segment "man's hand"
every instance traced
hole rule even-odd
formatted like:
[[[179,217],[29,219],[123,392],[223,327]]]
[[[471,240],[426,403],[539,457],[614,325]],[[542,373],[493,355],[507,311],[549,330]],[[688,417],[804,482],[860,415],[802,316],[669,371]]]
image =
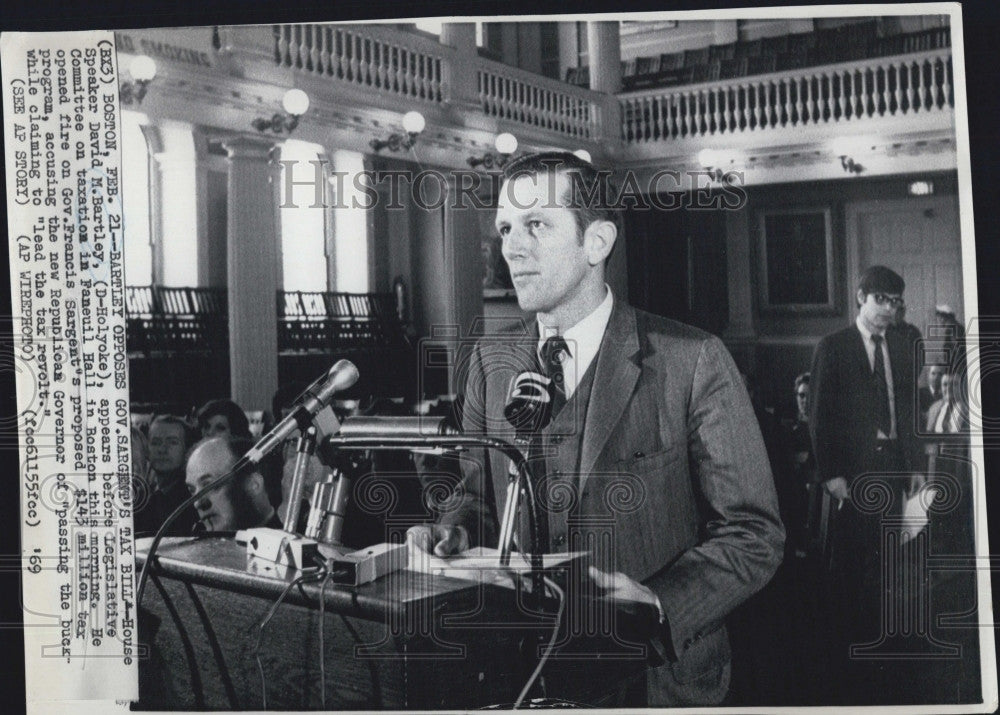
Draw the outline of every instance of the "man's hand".
[[[836,477],[826,481],[822,484],[829,494],[840,501],[848,500],[850,495],[850,490],[847,481],[844,477]]]
[[[421,550],[439,557],[447,557],[470,548],[470,542],[468,534],[465,528],[461,526],[449,526],[434,524],[430,525],[419,525],[408,528],[406,541]]]
[[[659,599],[651,589],[633,580],[624,574],[619,572],[610,573],[601,571],[592,566],[589,570],[590,576],[598,587],[608,591],[606,596],[627,609],[628,605],[621,602],[629,602],[641,604],[652,607],[662,623],[664,615]]]

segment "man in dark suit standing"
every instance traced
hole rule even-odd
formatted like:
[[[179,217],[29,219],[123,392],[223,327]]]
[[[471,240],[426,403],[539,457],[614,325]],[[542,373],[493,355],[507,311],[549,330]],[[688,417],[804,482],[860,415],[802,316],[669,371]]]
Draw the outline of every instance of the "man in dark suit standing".
[[[832,683],[837,683],[836,694],[852,702],[869,702],[880,695],[873,674],[879,671],[880,662],[849,656],[849,647],[876,641],[882,631],[883,561],[896,558],[882,532],[884,518],[901,512],[907,476],[917,464],[920,447],[915,437],[915,372],[912,346],[903,334],[888,329],[903,298],[904,280],[887,266],[872,266],[863,273],[856,295],[859,312],[854,324],[822,339],[815,352],[812,365],[810,429],[820,481],[834,503],[834,518],[829,535],[831,551],[826,615],[832,641]]]
[[[550,153],[525,157],[507,166],[495,220],[521,309],[537,314],[535,323],[506,333],[502,350],[492,341],[479,341],[469,361],[463,420],[466,431],[510,438],[504,417],[511,379],[524,369],[544,369],[556,384],[552,422],[536,436],[543,497],[551,496],[547,526],[553,551],[593,548],[586,518],[610,515],[613,520],[611,553],[594,553],[593,579],[621,602],[642,603],[652,615],[650,640],[667,662],[647,672],[649,706],[707,705],[721,702],[728,691],[730,648],[724,622],[726,615],[770,580],[782,558],[783,535],[771,471],[747,392],[729,353],[718,339],[696,329],[633,309],[605,284],[605,263],[620,233],[614,196],[595,190],[606,177],[570,153]],[[442,556],[476,545],[496,543],[495,515],[505,507],[506,460],[493,453],[466,463],[456,508],[444,514],[439,524],[412,528],[410,536],[419,546]],[[626,505],[611,485],[628,485]]]

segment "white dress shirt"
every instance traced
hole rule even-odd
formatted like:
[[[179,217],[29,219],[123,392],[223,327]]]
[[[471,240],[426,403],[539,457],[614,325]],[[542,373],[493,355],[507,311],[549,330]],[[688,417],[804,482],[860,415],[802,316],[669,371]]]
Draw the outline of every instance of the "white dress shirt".
[[[946,402],[941,408],[938,413],[934,428],[934,433],[957,433],[961,431],[958,419],[959,416],[957,406],[954,402]]]
[[[566,399],[570,398],[598,352],[613,309],[613,296],[610,287],[606,285],[606,297],[596,309],[562,334],[570,352],[570,358],[562,362]],[[539,334],[538,351],[540,363],[545,364],[541,357],[541,347],[548,338],[558,334],[558,330],[545,326],[539,319],[538,324]]]
[[[891,422],[891,435],[886,435],[878,429],[878,439],[897,439],[896,417],[892,370],[885,333],[883,332],[881,345],[886,376]],[[862,336],[868,359],[870,368],[874,373],[875,363],[875,344],[872,339],[872,333],[863,323],[859,315],[856,321],[856,325]]]

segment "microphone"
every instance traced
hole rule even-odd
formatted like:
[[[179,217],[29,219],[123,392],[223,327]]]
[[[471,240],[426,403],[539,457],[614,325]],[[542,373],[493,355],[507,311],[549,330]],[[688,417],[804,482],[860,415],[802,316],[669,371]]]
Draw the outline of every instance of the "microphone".
[[[513,378],[510,384],[507,403],[504,409],[504,416],[515,431],[515,443],[526,461],[529,457],[531,439],[547,425],[551,418],[554,389],[553,381],[545,375],[537,372],[525,371]],[[529,500],[533,569],[540,553],[548,550],[548,529],[547,516],[540,512],[534,483],[522,483],[521,474],[517,465],[512,459],[509,463],[506,503],[500,526],[500,560],[502,565],[508,565],[517,515],[517,507],[523,493]]]
[[[504,415],[508,422],[515,430],[518,440],[530,440],[531,435],[540,431],[546,426],[551,418],[554,386],[552,379],[538,372],[527,371],[519,374],[511,381],[508,400],[504,410]]]
[[[325,375],[307,388],[294,411],[286,417],[248,451],[245,457],[253,465],[259,464],[264,457],[281,444],[298,429],[305,430],[316,416],[330,403],[335,395],[353,386],[359,378],[358,368],[349,360],[339,360]]]
[[[461,429],[446,417],[415,416],[411,417],[385,416],[354,416],[344,419],[337,436],[346,438],[363,437],[373,437],[406,439],[430,436],[449,436],[461,434]]]

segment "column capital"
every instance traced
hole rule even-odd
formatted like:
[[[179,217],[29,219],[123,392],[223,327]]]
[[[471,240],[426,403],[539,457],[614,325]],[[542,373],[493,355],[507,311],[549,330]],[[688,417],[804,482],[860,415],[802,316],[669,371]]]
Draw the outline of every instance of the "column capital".
[[[228,154],[228,159],[256,159],[267,161],[275,158],[274,150],[278,147],[278,143],[275,139],[263,136],[241,135],[225,139],[222,143]]]

